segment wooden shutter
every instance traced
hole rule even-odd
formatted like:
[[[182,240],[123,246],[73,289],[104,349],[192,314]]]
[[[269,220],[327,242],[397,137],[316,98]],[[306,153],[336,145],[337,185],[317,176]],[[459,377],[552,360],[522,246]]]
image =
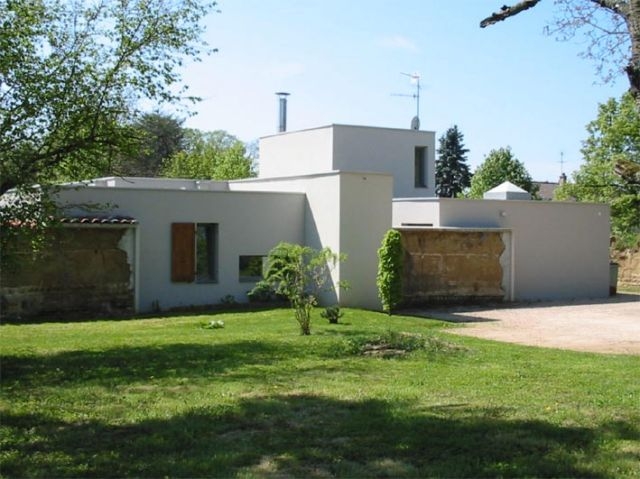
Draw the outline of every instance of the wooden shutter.
[[[195,277],[195,223],[172,223],[171,227],[172,243],[172,261],[171,278],[172,282],[193,282]]]

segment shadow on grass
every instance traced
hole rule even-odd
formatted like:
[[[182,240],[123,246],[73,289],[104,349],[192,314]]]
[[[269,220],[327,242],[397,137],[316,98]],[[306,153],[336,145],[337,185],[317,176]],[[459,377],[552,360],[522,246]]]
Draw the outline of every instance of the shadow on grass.
[[[423,477],[427,476],[452,477],[610,477],[598,464],[621,464],[616,452],[602,446],[602,435],[615,439],[639,439],[638,427],[622,422],[596,429],[558,426],[539,421],[516,421],[503,418],[500,411],[478,409],[463,405],[412,413],[409,404],[390,403],[378,400],[350,401],[304,395],[242,399],[234,410],[202,409],[168,418],[152,419],[129,425],[110,425],[94,421],[66,423],[40,415],[7,415],[3,417],[4,445],[2,472],[5,477],[123,477],[127,476],[154,477],[230,477],[240,475],[258,477]]]
[[[158,346],[130,347],[123,347],[94,351],[72,351],[49,355],[27,356],[2,356],[2,382],[5,387],[12,383],[19,384],[20,388],[33,386],[42,387],[50,386],[54,387],[91,381],[110,385],[127,384],[132,382],[147,381],[151,378],[180,377],[189,378],[212,377],[241,366],[254,365],[269,365],[282,360],[296,353],[296,349],[281,342],[255,341],[237,341],[225,343],[207,345],[199,344],[174,344]]]

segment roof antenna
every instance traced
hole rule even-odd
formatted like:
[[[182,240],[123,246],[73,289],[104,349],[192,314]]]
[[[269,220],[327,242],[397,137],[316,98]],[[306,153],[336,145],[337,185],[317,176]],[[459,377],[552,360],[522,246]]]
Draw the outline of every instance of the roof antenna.
[[[416,99],[416,116],[412,118],[410,126],[412,130],[419,130],[420,124],[420,88],[421,90],[420,81],[420,75],[417,73],[410,74],[401,72],[401,74],[409,77],[411,84],[414,84],[416,88],[416,92],[413,94],[392,94],[392,96],[398,96],[411,97]]]

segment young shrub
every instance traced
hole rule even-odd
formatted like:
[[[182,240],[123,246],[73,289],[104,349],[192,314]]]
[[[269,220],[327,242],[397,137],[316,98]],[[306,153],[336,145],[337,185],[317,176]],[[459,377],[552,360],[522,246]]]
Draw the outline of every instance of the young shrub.
[[[309,335],[311,331],[311,311],[318,302],[318,297],[321,292],[333,289],[330,273],[337,263],[345,259],[344,255],[339,255],[326,248],[319,250],[306,246],[282,242],[270,251],[267,260],[267,267],[261,287],[266,283],[271,286],[275,294],[286,297],[294,311],[295,319],[299,323],[301,335]],[[346,287],[343,282],[337,286]]]
[[[342,317],[344,313],[340,311],[340,307],[337,305],[325,308],[325,311],[321,312],[321,317],[327,319],[330,324],[337,324],[340,317]]]
[[[381,300],[384,311],[390,315],[395,308],[402,302],[402,282],[403,260],[403,252],[401,242],[401,234],[396,230],[390,229],[385,235],[378,253],[378,263],[377,284],[379,296]]]

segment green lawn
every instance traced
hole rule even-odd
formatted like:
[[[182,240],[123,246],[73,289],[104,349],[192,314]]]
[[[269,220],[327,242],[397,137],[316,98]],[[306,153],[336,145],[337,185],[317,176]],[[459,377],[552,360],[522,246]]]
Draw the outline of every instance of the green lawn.
[[[590,354],[524,347],[449,335],[441,322],[348,309],[338,326],[316,317],[311,336],[301,336],[289,310],[259,312],[109,321],[1,326],[2,382],[0,445],[0,475],[4,477],[367,477],[640,477],[640,357]],[[357,347],[390,331],[422,334],[431,347],[389,359],[358,354]],[[213,319],[225,321],[224,329],[205,329],[201,326]]]

